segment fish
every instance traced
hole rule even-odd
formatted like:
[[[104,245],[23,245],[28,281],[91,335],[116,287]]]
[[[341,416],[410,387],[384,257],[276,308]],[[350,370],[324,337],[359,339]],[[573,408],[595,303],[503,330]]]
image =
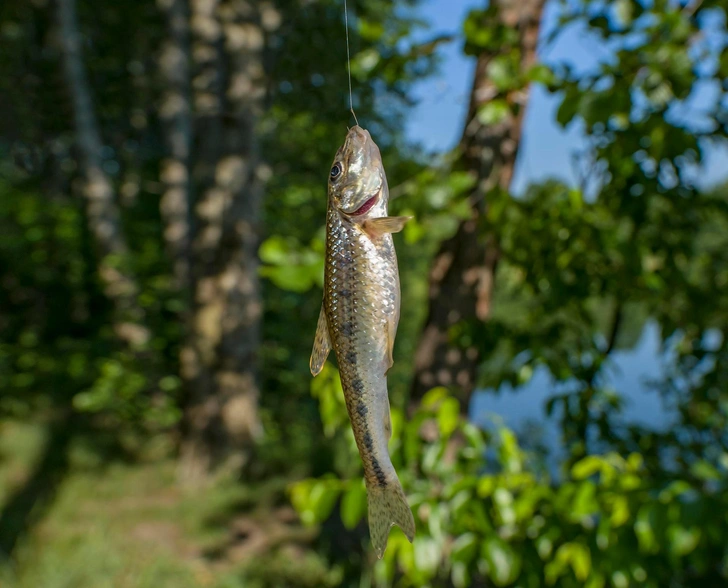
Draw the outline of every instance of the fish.
[[[392,525],[399,526],[409,541],[413,541],[415,533],[414,518],[389,454],[388,445],[392,432],[387,382],[387,374],[393,363],[393,348],[400,315],[400,285],[397,261],[392,234],[401,231],[411,216],[388,216],[389,189],[380,151],[369,132],[357,125],[349,130],[344,143],[338,150],[329,173],[323,303],[319,316],[309,368],[314,377],[320,373],[331,349],[335,352],[347,410],[364,470],[371,541],[378,557],[382,559]]]

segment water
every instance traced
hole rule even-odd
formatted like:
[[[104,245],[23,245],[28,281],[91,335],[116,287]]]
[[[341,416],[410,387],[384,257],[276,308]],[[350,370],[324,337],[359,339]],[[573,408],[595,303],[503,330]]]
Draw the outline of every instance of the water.
[[[604,371],[607,383],[622,397],[624,405],[620,421],[624,424],[636,424],[655,430],[663,430],[670,426],[674,419],[674,412],[664,405],[659,393],[648,383],[665,376],[665,366],[669,365],[671,353],[661,350],[661,342],[658,326],[653,322],[647,322],[637,344],[632,350],[612,352],[609,364]],[[526,384],[515,388],[505,384],[496,394],[493,390],[478,391],[474,396],[469,410],[472,421],[486,428],[501,423],[519,433],[537,430],[540,442],[553,454],[561,453],[560,432],[555,416],[547,417],[545,410],[546,403],[551,397],[569,390],[570,383],[556,384],[547,369],[543,367],[535,370],[533,378]]]

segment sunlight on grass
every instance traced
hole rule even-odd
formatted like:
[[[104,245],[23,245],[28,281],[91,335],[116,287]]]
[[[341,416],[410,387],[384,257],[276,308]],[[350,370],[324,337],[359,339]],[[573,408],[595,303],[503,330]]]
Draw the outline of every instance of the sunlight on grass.
[[[4,505],[11,494],[24,483],[30,474],[45,441],[45,431],[41,424],[33,423],[25,423],[14,421],[1,421],[0,426],[0,505]]]
[[[172,464],[168,463],[138,466],[115,465],[88,470],[71,471],[62,484],[50,510],[28,537],[22,537],[14,555],[14,564],[4,564],[0,577],[4,586],[56,588],[65,587],[90,587],[214,586],[213,577],[200,557],[199,536],[191,533],[193,516],[185,512],[192,504],[173,488],[174,474]],[[206,540],[215,539],[215,533],[207,533]],[[19,445],[17,437],[12,444]]]
[[[183,491],[176,483],[175,463],[168,458],[144,463],[104,463],[87,439],[72,446],[69,459],[70,466],[47,510],[26,536],[21,536],[10,560],[0,561],[0,587],[5,588],[116,588],[198,587],[227,588],[279,585],[294,579],[301,586],[336,586],[339,574],[327,568],[318,555],[299,545],[308,543],[311,531],[298,528],[297,520],[269,521],[270,514],[285,507],[281,502],[287,481],[274,479],[254,485],[245,485],[231,479],[221,479],[214,485],[199,491]],[[0,476],[0,508],[6,508],[9,497],[30,477],[45,440],[44,427],[12,422],[0,423],[0,454],[3,460]],[[290,544],[289,534],[300,544]],[[261,539],[266,547],[254,547]]]

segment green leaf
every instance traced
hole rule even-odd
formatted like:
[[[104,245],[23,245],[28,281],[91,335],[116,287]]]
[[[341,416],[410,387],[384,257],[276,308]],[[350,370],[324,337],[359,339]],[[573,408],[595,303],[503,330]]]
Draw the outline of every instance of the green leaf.
[[[567,91],[557,111],[556,121],[563,127],[565,127],[571,122],[575,116],[579,105],[579,97],[572,92]]]
[[[586,580],[591,570],[591,558],[589,549],[585,545],[574,543],[572,548],[571,559],[572,568],[577,579],[582,582]]]
[[[593,482],[586,480],[579,485],[572,502],[572,515],[578,519],[594,514],[598,511],[599,507],[596,497],[596,486]]]
[[[555,583],[565,572],[569,565],[579,582],[584,582],[590,574],[591,568],[591,556],[588,547],[580,543],[574,542],[567,542],[560,546],[556,552],[554,559],[547,564],[546,569],[546,575],[547,583],[551,585]]]
[[[539,83],[548,86],[554,83],[555,77],[553,72],[549,66],[543,63],[534,65],[530,68],[526,75],[527,79],[532,82]]]
[[[460,430],[467,440],[468,444],[468,450],[474,454],[473,457],[480,459],[485,449],[486,445],[483,431],[478,427],[469,422],[462,422],[461,425]]]
[[[466,48],[466,53],[471,54],[477,54],[483,48],[488,46],[491,42],[494,36],[494,32],[492,28],[484,25],[484,16],[485,12],[482,10],[472,10],[468,15],[463,26],[463,32],[469,48]]]
[[[503,121],[508,117],[510,110],[508,103],[502,99],[495,99],[484,104],[478,111],[477,118],[484,126],[497,124]]]
[[[355,528],[366,514],[367,500],[366,488],[362,480],[352,480],[342,498],[341,507],[341,515],[342,521],[345,527],[350,530]]]
[[[449,397],[449,393],[446,387],[437,387],[428,391],[424,396],[420,405],[425,409],[434,409],[445,399]]]
[[[515,87],[519,82],[517,74],[514,68],[514,56],[510,54],[506,55],[499,55],[489,62],[487,66],[487,74],[488,78],[499,90],[504,91]]]
[[[327,362],[318,376],[312,379],[310,385],[311,395],[319,401],[319,410],[324,427],[324,432],[330,439],[343,426],[347,423],[348,418],[343,391],[337,369]]]
[[[441,546],[432,538],[424,536],[416,536],[413,543],[415,565],[418,571],[430,578],[434,576],[439,566],[442,555]]]
[[[516,437],[512,431],[504,427],[500,428],[500,439],[499,456],[500,462],[506,471],[513,473],[522,472],[523,464],[523,455]]]
[[[632,22],[634,10],[634,4],[633,0],[615,0],[615,14],[622,27],[628,27]]]
[[[458,537],[453,544],[451,550],[451,558],[453,562],[458,562],[469,563],[474,560],[477,553],[478,541],[478,537],[473,533],[464,533]]]
[[[483,476],[478,483],[477,490],[478,496],[482,498],[486,498],[494,494],[498,481],[495,477],[491,476]]]
[[[522,365],[517,374],[518,384],[523,385],[529,382],[533,376],[533,368],[530,364]]]
[[[721,479],[721,473],[711,464],[703,459],[692,464],[691,469],[692,474],[698,478],[704,480],[717,480]]]
[[[657,515],[657,510],[654,504],[646,504],[639,509],[634,526],[634,530],[637,537],[640,550],[647,553],[657,553],[659,550],[659,546],[654,528],[656,523]]]
[[[305,524],[310,525],[324,521],[330,514],[341,491],[341,481],[330,477],[304,480],[291,485],[289,489],[292,504]]]
[[[582,191],[574,188],[569,191],[569,201],[573,210],[577,212],[581,211],[584,206],[584,201]]]
[[[604,577],[600,574],[591,574],[585,584],[584,583],[584,588],[604,588],[606,582]]]
[[[467,564],[459,561],[454,561],[452,565],[451,576],[452,583],[455,588],[468,588],[471,584],[471,578]]]
[[[622,495],[617,495],[613,497],[612,510],[610,520],[611,524],[615,527],[619,527],[629,521],[631,513],[630,512],[629,503],[627,497]]]
[[[495,537],[489,537],[484,542],[482,546],[482,553],[488,564],[488,575],[495,585],[500,586],[506,586],[512,583],[518,578],[521,568],[521,559],[511,546],[499,538]]]
[[[590,455],[577,462],[572,466],[571,473],[573,478],[577,480],[581,480],[592,476],[601,471],[605,464],[605,463],[602,457],[594,455]]]
[[[284,238],[280,236],[271,236],[262,243],[259,249],[259,254],[261,261],[268,264],[279,265],[287,263],[290,257],[290,253],[288,244]]]
[[[405,242],[410,245],[417,243],[427,236],[427,228],[415,218],[413,218],[404,226],[404,234]]]
[[[366,49],[353,56],[351,62],[351,68],[352,74],[358,79],[362,79],[374,69],[379,64],[381,57],[377,50],[373,48]]]
[[[385,31],[383,23],[375,21],[371,19],[359,18],[358,21],[358,31],[360,36],[363,40],[374,41],[378,40],[384,35]]]
[[[459,421],[459,402],[454,398],[450,397],[443,400],[438,410],[437,417],[439,429],[443,437],[448,437],[454,432],[458,425]]]
[[[700,529],[693,527],[688,528],[678,524],[671,524],[667,530],[667,535],[669,543],[669,547],[672,554],[678,556],[684,556],[694,551],[697,547],[701,537],[701,533]]]

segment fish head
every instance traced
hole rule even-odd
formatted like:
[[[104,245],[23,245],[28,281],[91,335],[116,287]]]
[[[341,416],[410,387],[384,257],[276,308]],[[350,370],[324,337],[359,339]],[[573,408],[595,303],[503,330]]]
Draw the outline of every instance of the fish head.
[[[329,193],[335,207],[341,212],[350,217],[362,217],[377,204],[386,206],[388,195],[387,183],[380,150],[371,137],[368,131],[358,126],[349,129],[345,142],[338,150],[329,174]]]

